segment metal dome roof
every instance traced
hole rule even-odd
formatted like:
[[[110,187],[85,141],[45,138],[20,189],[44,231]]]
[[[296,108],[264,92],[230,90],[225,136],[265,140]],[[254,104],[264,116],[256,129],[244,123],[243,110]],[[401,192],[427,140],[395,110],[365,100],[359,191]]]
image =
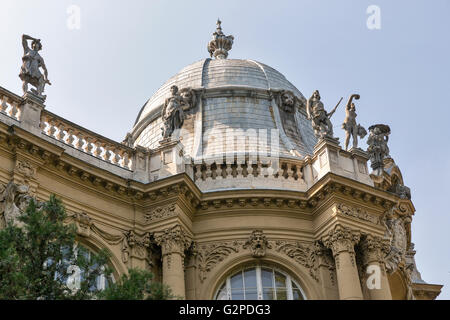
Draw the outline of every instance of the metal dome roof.
[[[170,87],[175,85],[181,88],[187,87],[196,88],[216,88],[228,86],[245,87],[261,89],[282,89],[292,91],[298,98],[305,99],[300,91],[294,86],[279,72],[273,68],[262,63],[251,60],[231,59],[204,59],[187,66],[167,81],[146,103],[141,110],[136,120],[135,125],[137,124],[148,115],[155,111],[163,104],[165,99],[170,96]]]

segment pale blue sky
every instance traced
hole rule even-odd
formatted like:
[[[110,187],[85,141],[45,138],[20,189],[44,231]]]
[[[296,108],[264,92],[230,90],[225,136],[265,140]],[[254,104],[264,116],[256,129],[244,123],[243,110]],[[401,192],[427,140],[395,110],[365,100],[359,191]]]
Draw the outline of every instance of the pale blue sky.
[[[299,0],[295,1],[116,1],[107,0],[38,1],[1,0],[0,5],[0,85],[21,95],[21,83],[18,75],[21,63],[22,50],[20,36],[24,33],[42,39],[43,49],[41,53],[47,65],[52,86],[46,88],[48,110],[119,142],[131,128],[142,105],[168,78],[190,63],[208,57],[206,46],[214,29],[217,17],[221,17],[224,33],[234,35],[235,41],[229,58],[255,59],[280,70],[306,97],[318,88],[326,105],[334,105],[339,98],[356,92],[362,95],[357,104],[359,120],[366,128],[371,124],[384,123],[390,125],[392,132],[389,143],[391,154],[401,169],[406,183],[411,189],[416,212],[413,222],[413,240],[416,244],[418,268],[426,282],[446,284],[440,298],[450,299],[450,214],[448,209],[450,172],[449,130],[450,72],[450,18],[450,0],[418,1],[350,0],[336,1]],[[366,27],[367,7],[373,4],[381,8],[381,30],[370,30]],[[73,3],[81,8],[81,28],[73,31],[67,28],[67,9]],[[344,133],[340,128],[344,115],[342,105],[332,119],[337,133],[343,142]]]

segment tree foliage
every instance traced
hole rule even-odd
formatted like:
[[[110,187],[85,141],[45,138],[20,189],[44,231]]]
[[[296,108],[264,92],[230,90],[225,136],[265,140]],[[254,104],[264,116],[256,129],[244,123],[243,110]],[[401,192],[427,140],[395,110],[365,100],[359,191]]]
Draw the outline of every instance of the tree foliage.
[[[48,201],[43,203],[37,203],[32,199],[27,208],[19,218],[21,226],[19,227],[10,223],[0,231],[0,299],[54,300],[69,299],[165,299],[170,297],[170,290],[161,284],[151,281],[153,276],[149,271],[131,269],[129,275],[123,276],[115,283],[108,281],[108,288],[103,292],[98,289],[96,283],[101,275],[111,280],[111,270],[108,266],[109,254],[105,249],[96,253],[90,252],[76,242],[76,227],[72,224],[65,224],[67,216],[61,201],[52,195]]]

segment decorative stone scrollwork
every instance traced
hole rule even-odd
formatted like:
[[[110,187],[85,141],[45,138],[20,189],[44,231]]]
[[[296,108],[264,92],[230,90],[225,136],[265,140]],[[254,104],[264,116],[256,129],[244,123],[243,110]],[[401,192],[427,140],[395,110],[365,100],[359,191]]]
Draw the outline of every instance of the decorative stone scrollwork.
[[[242,242],[238,241],[234,241],[232,242],[225,242],[215,243],[196,245],[195,253],[197,261],[199,272],[199,276],[201,283],[207,278],[207,273],[211,271],[216,265],[225,259],[225,258],[234,253],[237,253],[242,245]]]
[[[368,213],[367,211],[361,208],[354,208],[342,203],[338,203],[336,207],[338,214],[341,214],[357,218],[358,219],[370,222],[374,224],[380,224],[380,219],[377,217]]]
[[[172,204],[171,205],[158,207],[149,212],[144,215],[144,219],[145,223],[150,223],[154,221],[160,220],[172,217],[177,215],[175,211],[175,206],[176,205]]]
[[[320,265],[326,265],[332,272],[334,268],[332,257],[328,253],[325,247],[318,241],[315,242],[310,245],[306,246],[298,242],[282,241],[275,241],[275,250],[284,253],[288,256],[293,259],[298,263],[308,269],[311,277],[317,281],[319,281],[318,269]],[[333,274],[334,273],[330,272],[332,279],[332,283],[334,281]]]
[[[244,249],[250,248],[250,249],[252,253],[253,257],[264,257],[266,253],[266,249],[270,249],[272,248],[262,230],[254,230],[248,239],[243,246]]]
[[[351,257],[352,266],[356,266],[354,245],[359,242],[361,234],[357,231],[351,230],[351,229],[338,224],[334,229],[329,231],[327,235],[323,237],[322,241],[325,246],[331,249],[336,262],[336,266],[339,270],[339,254],[344,251],[349,253]]]

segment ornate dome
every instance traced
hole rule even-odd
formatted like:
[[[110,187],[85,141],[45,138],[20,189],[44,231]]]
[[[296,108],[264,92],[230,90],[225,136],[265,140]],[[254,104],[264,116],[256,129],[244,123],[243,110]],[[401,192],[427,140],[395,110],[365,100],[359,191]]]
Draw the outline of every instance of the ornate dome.
[[[270,89],[282,89],[292,91],[295,95],[304,99],[300,91],[294,86],[279,72],[273,68],[262,63],[251,60],[229,59],[204,59],[185,67],[179,72],[167,81],[162,86],[146,103],[140,112],[135,123],[136,124],[161,106],[166,98],[170,97],[170,89],[174,84],[180,88],[188,87],[193,88],[216,88],[232,86],[254,88],[269,90]]]
[[[130,146],[139,146],[156,150],[169,141],[179,141],[183,150],[183,155],[190,157],[195,161],[205,162],[206,158],[219,165],[232,161],[248,161],[250,155],[256,161],[265,161],[263,156],[296,160],[302,160],[305,156],[313,154],[313,150],[317,141],[310,122],[307,118],[305,108],[306,100],[302,93],[279,72],[265,64],[252,60],[226,59],[233,43],[234,36],[224,36],[218,20],[218,27],[208,45],[208,52],[216,59],[207,58],[189,65],[167,81],[146,103],[140,111],[132,131],[126,140]],[[238,160],[229,158],[230,150],[237,157],[242,157]],[[230,131],[233,135],[230,141]]]

